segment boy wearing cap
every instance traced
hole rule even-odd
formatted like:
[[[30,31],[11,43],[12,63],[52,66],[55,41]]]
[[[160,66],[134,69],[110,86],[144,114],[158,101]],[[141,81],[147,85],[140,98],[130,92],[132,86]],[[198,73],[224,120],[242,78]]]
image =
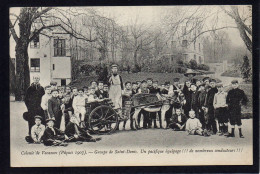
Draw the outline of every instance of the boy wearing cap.
[[[219,128],[219,134],[220,136],[227,133],[228,131],[228,123],[227,110],[228,112],[226,101],[227,96],[227,92],[224,91],[222,83],[217,85],[218,93],[215,94],[213,104],[215,111],[215,115],[218,120]]]
[[[56,89],[52,89],[52,96],[48,101],[48,112],[49,118],[51,118],[55,120],[55,127],[59,129],[60,127],[61,118],[62,114],[61,106],[61,102],[58,98],[58,90]]]
[[[42,137],[43,142],[45,146],[55,146],[62,145],[63,141],[68,138],[65,134],[64,136],[64,132],[60,131],[58,128],[54,127],[55,121],[55,120],[51,118],[46,120],[47,122],[47,126]]]
[[[210,78],[209,77],[205,77],[204,79],[203,77],[203,82],[205,85],[205,90],[208,92],[210,88]]]
[[[75,114],[77,118],[79,123],[80,123],[80,127],[84,128],[84,123],[86,111],[85,106],[85,98],[83,94],[83,89],[79,89],[78,91],[78,95],[74,98],[72,105],[72,106],[74,110],[74,114]]]
[[[57,82],[53,81],[50,82],[51,89],[57,89]]]
[[[214,99],[215,94],[219,91],[218,90],[216,87],[216,81],[215,79],[211,79],[210,83],[210,87],[211,87],[207,94],[207,105],[209,117],[207,128],[212,131],[212,134],[216,134],[217,133],[217,129],[216,125],[214,107],[213,105]]]
[[[241,117],[241,105],[246,105],[248,101],[248,99],[243,90],[238,88],[239,86],[238,81],[236,80],[234,80],[230,83],[232,83],[232,89],[228,92],[227,96],[227,100],[226,100],[228,107],[230,115],[230,118],[229,118],[231,126],[231,133],[226,137],[235,137],[234,128],[235,130],[235,125],[237,125],[239,130],[239,134],[240,138],[244,138],[242,131],[241,124],[242,126]]]
[[[45,130],[45,127],[42,123],[41,125],[42,117],[37,115],[36,117],[35,115],[35,125],[32,127],[31,132],[31,137],[34,143],[41,143],[42,140],[41,139],[43,135]]]

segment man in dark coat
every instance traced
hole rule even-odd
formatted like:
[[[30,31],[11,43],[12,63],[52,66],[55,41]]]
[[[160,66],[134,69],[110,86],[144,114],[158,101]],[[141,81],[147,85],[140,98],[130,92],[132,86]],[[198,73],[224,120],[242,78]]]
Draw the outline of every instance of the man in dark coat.
[[[80,141],[95,142],[101,140],[101,138],[95,139],[84,130],[78,126],[77,121],[77,119],[73,114],[70,119],[70,121],[67,125],[65,130],[65,134],[68,138],[68,141],[74,142],[76,141]]]
[[[219,91],[218,90],[216,87],[216,81],[215,79],[211,79],[210,83],[210,87],[211,87],[208,92],[207,95],[207,105],[209,117],[207,128],[208,129],[212,130],[214,135],[215,134],[217,133],[216,121],[215,120],[215,115],[213,103],[215,94]]]
[[[24,101],[28,111],[25,115],[27,115],[27,117],[26,121],[28,121],[28,125],[29,131],[28,130],[29,137],[31,134],[31,128],[34,124],[34,117],[37,115],[44,117],[44,113],[41,107],[41,101],[42,97],[45,93],[44,88],[40,85],[39,80],[40,82],[40,77],[38,76],[34,76],[33,79],[33,83],[28,88],[26,92],[25,99]],[[44,124],[44,119],[43,122]]]
[[[206,103],[207,91],[205,89],[205,84],[203,84],[205,83],[201,84],[199,88],[200,90],[199,94],[198,95],[198,118],[200,121],[202,125],[203,130],[205,127],[205,120],[204,113],[205,115],[204,109],[205,111]]]
[[[184,85],[183,89],[183,93],[185,97],[186,102],[183,108],[184,108],[184,113],[185,115],[189,115],[189,112],[191,108],[191,93],[192,93],[190,89],[191,85],[191,81],[189,80],[187,80]]]
[[[61,106],[61,102],[58,98],[58,91],[57,89],[53,89],[52,92],[52,97],[49,99],[48,104],[48,111],[50,118],[55,120],[55,124],[54,127],[58,128],[59,130],[61,121],[62,113]]]
[[[154,94],[156,95],[161,93],[160,88],[158,86],[158,81],[153,81],[153,86],[149,88],[149,90],[150,94]],[[161,112],[159,110],[159,112],[150,112],[150,119],[151,117],[150,121],[150,125],[152,125],[152,121],[154,124],[154,128],[158,128],[156,121],[156,114],[158,113],[159,115],[159,119],[160,117]]]
[[[232,89],[228,92],[226,102],[228,105],[229,110],[230,114],[230,122],[232,130],[231,134],[230,134],[226,137],[235,137],[234,130],[236,125],[238,126],[240,138],[244,138],[242,131],[241,124],[242,126],[241,117],[241,105],[246,105],[248,101],[248,99],[243,90],[239,89],[238,86],[239,86],[237,80],[234,80],[230,83],[232,83]]]

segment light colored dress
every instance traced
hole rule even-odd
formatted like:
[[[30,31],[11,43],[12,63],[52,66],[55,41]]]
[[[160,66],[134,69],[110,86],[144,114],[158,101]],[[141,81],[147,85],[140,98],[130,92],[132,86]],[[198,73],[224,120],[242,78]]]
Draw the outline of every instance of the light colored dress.
[[[109,97],[113,103],[115,107],[115,109],[122,108],[122,92],[120,76],[119,75],[113,76],[115,75],[112,75],[109,80],[110,84],[109,95]]]

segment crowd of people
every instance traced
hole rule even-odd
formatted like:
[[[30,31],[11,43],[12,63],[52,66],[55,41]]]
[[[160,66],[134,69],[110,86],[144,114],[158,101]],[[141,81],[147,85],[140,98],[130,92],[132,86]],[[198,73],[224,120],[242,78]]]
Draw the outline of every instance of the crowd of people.
[[[112,73],[107,84],[101,81],[92,81],[88,87],[79,88],[67,86],[57,86],[57,82],[50,82],[50,85],[43,88],[39,82],[40,78],[36,75],[33,79],[34,81],[26,91],[25,101],[28,111],[23,114],[24,119],[28,122],[29,134],[25,140],[30,143],[42,143],[47,146],[54,145],[63,145],[67,142],[78,142],[87,141],[94,142],[100,140],[100,138],[93,138],[89,133],[85,124],[89,113],[86,112],[86,103],[91,102],[96,102],[108,98],[112,101],[114,109],[122,116],[123,114],[122,110],[125,102],[130,100],[134,95],[141,94],[149,94],[156,95],[163,103],[161,109],[153,112],[149,112],[143,108],[139,109],[138,113],[133,107],[130,116],[130,128],[133,130],[141,129],[141,120],[143,129],[156,128],[172,129],[175,131],[187,131],[189,135],[195,135],[208,136],[217,134],[229,137],[235,137],[234,129],[237,124],[240,138],[244,138],[241,127],[241,104],[246,105],[248,100],[243,90],[239,89],[239,85],[237,79],[231,82],[232,90],[226,91],[221,83],[217,84],[215,79],[207,77],[201,80],[196,80],[192,79],[185,81],[184,85],[180,85],[180,78],[173,78],[173,85],[168,81],[159,85],[157,80],[150,78],[141,81],[131,82],[128,81],[123,84],[122,78],[118,73],[117,66],[112,64],[111,71]],[[231,134],[228,130],[228,121],[231,126]],[[123,130],[125,128],[127,121],[123,122]],[[159,119],[159,125],[156,124]]]

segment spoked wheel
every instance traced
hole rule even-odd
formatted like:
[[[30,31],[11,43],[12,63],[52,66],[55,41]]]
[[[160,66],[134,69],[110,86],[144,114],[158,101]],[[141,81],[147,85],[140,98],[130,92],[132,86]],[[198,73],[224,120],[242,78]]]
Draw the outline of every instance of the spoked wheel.
[[[110,106],[102,105],[97,107],[93,110],[92,111],[89,116],[89,128],[93,133],[98,134],[109,134],[115,131],[118,126],[118,115]]]

